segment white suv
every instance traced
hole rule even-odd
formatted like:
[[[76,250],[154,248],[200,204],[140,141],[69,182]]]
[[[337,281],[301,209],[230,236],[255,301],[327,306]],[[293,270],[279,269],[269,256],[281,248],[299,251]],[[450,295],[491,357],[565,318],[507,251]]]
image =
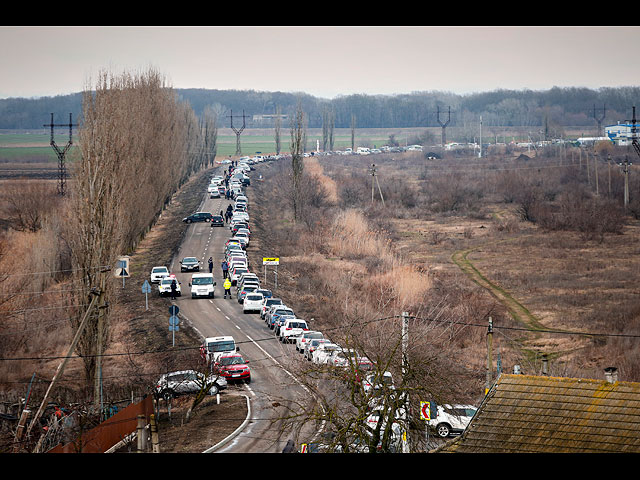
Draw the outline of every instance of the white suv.
[[[167,276],[169,276],[170,272],[166,266],[155,266],[154,268],[153,266],[150,276],[150,282],[153,283],[160,283],[161,279]]]
[[[250,292],[244,297],[243,306],[243,313],[252,312],[258,312],[262,309],[263,294]]]
[[[302,335],[308,328],[306,321],[298,318],[294,318],[285,321],[284,325],[282,325],[279,331],[279,340],[284,343],[292,342],[296,340],[297,336]]]
[[[437,405],[437,416],[428,421],[429,426],[435,429],[437,435],[443,438],[448,436],[453,433],[462,433],[470,422],[477,410],[476,406],[468,405]]]

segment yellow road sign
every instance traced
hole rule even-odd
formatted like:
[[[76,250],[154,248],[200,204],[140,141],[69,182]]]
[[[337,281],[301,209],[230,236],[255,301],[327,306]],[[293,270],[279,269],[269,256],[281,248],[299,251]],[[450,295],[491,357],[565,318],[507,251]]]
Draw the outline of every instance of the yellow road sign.
[[[421,401],[421,405],[420,414],[422,419],[429,421],[430,419],[430,402],[427,402]]]

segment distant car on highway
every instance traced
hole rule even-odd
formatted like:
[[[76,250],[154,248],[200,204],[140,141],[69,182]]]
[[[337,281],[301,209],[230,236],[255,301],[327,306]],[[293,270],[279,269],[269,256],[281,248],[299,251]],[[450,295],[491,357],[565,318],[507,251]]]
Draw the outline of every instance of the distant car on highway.
[[[153,266],[150,276],[150,282],[153,283],[160,283],[160,280],[164,277],[168,276],[170,274],[169,269],[165,266],[155,266],[154,268]]]
[[[222,216],[218,215],[213,215],[211,219],[211,227],[215,227],[220,226],[220,227],[224,226],[224,219]]]
[[[189,224],[189,223],[202,222],[210,222],[213,215],[209,212],[196,212],[184,218],[183,219],[182,221]]]
[[[236,353],[239,349],[236,344],[234,338],[231,336],[220,336],[216,337],[206,337],[200,348],[200,352],[203,359],[213,365],[221,355]]]
[[[199,260],[195,257],[185,257],[180,261],[181,267],[181,272],[190,271],[199,271],[200,265]]]
[[[219,356],[214,365],[213,370],[223,376],[227,382],[239,381],[243,381],[247,383],[251,382],[251,372],[247,361],[238,353],[231,354],[224,354]]]
[[[248,293],[244,298],[243,305],[243,313],[254,312],[259,312],[262,306],[263,296],[261,293],[257,293],[257,291]]]
[[[174,275],[170,275],[163,278],[160,283],[158,287],[158,291],[160,296],[167,296],[171,295],[171,285],[174,280],[176,281],[176,295],[181,297],[181,288],[180,284]]]
[[[212,273],[193,273],[189,285],[191,289],[191,294],[192,298],[203,297],[214,298],[214,293],[216,284]]]
[[[223,376],[215,374],[207,376],[203,373],[193,370],[184,370],[172,372],[162,375],[156,383],[154,391],[157,398],[163,398],[167,399],[174,398],[178,396],[198,393],[205,387],[209,395],[215,395],[228,386],[226,380]]]

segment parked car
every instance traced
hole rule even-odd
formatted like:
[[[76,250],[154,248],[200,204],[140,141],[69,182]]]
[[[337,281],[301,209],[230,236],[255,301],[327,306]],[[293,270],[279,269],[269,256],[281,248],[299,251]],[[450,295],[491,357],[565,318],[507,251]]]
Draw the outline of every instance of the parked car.
[[[259,312],[262,306],[263,298],[263,294],[255,292],[248,293],[244,298],[243,305],[243,313],[254,312]]]
[[[303,354],[304,358],[311,361],[312,359],[313,352],[317,349],[320,344],[327,343],[331,343],[330,340],[323,338],[317,339],[312,339],[306,342],[304,347]]]
[[[214,298],[214,295],[216,283],[212,273],[193,273],[189,285],[191,289],[191,294],[192,298],[203,297]]]
[[[429,427],[435,430],[436,434],[440,437],[444,438],[456,433],[462,433],[467,426],[471,421],[477,410],[476,406],[470,405],[438,405],[436,411],[436,416],[428,421]]]
[[[262,307],[260,313],[261,319],[265,319],[265,317],[267,313],[271,306],[276,305],[281,305],[283,304],[281,299],[280,298],[268,297],[263,302]]]
[[[162,375],[156,383],[154,394],[155,392],[156,397],[168,399],[183,395],[194,394],[200,392],[204,387],[209,395],[215,395],[228,386],[224,376],[215,374],[209,375],[193,370],[185,370],[172,372]]]
[[[279,340],[283,343],[288,343],[295,342],[296,338],[303,333],[308,330],[308,326],[306,320],[295,318],[286,320],[279,330]]]
[[[366,376],[362,383],[364,391],[368,393],[369,392],[384,391],[384,389],[394,389],[394,384],[392,374],[388,371],[384,371],[381,375],[371,374]]]
[[[205,339],[200,347],[200,353],[202,358],[209,364],[214,364],[219,356],[225,354],[230,354],[235,353],[240,350],[232,336],[220,336],[216,337],[207,337]]]
[[[182,221],[186,223],[204,222],[208,222],[212,220],[211,219],[213,215],[209,212],[196,212],[184,218]]]
[[[158,286],[158,292],[160,296],[167,296],[171,295],[171,285],[174,280],[176,281],[176,295],[181,297],[181,288],[180,284],[175,275],[170,275],[163,278]]]
[[[312,330],[307,331],[303,334],[296,339],[296,350],[303,354],[304,348],[306,342],[311,339],[319,339],[324,338],[323,333],[318,331]]]
[[[330,364],[332,356],[341,350],[340,346],[334,343],[324,343],[319,345],[313,353],[311,359],[314,364]]]
[[[231,354],[223,354],[219,356],[214,365],[213,370],[223,376],[227,382],[238,381],[244,381],[248,383],[251,381],[251,373],[248,364],[249,362],[245,360],[239,353],[235,353]]]
[[[232,285],[236,285],[238,279],[241,273],[244,273],[249,271],[245,264],[238,264],[242,266],[234,266],[230,265],[230,278]]]
[[[248,284],[238,289],[237,294],[237,300],[239,304],[244,304],[244,301],[247,295],[253,292],[258,289],[258,285],[254,285]]]
[[[288,320],[292,320],[296,318],[294,314],[285,314],[281,315],[279,314],[275,314],[272,321],[274,333],[276,337],[279,337],[280,329],[283,324]]]
[[[153,266],[150,276],[150,281],[152,284],[155,283],[160,283],[160,280],[164,277],[168,276],[170,274],[169,269],[165,266],[155,266],[154,268]]]
[[[224,219],[222,216],[218,215],[213,215],[211,219],[211,227],[216,227],[220,226],[220,227],[224,226]]]
[[[199,271],[200,265],[200,263],[196,257],[185,257],[180,261],[181,267],[181,272],[190,271]]]
[[[270,329],[274,329],[275,327],[274,323],[277,319],[278,316],[285,315],[294,315],[293,310],[283,305],[274,307],[270,310],[266,316],[266,322]]]
[[[210,191],[209,194],[211,199],[218,198],[222,197],[221,196],[220,193],[216,187],[215,189]]]
[[[273,296],[272,291],[267,289],[260,288],[254,293],[259,293],[263,295],[263,298],[270,298]],[[259,310],[259,314],[260,312],[262,310]]]

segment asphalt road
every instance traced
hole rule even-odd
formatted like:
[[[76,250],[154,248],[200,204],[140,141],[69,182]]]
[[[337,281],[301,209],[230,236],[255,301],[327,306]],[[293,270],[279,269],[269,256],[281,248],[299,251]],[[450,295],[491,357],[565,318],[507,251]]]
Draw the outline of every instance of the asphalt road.
[[[170,271],[175,274],[181,284],[182,295],[173,302],[179,306],[182,321],[187,321],[204,337],[228,335],[233,336],[244,358],[249,361],[252,377],[251,383],[230,386],[222,395],[245,394],[251,401],[251,419],[241,433],[217,451],[231,453],[281,453],[289,439],[293,439],[297,448],[300,440],[294,439],[290,431],[283,431],[281,418],[287,414],[287,407],[296,403],[308,401],[310,395],[298,382],[286,365],[301,360],[293,344],[284,345],[279,342],[257,313],[244,313],[235,296],[236,287],[232,287],[233,299],[223,299],[223,281],[221,267],[224,244],[230,236],[229,226],[213,227],[207,222],[189,224],[183,244],[170,266]],[[214,268],[215,293],[213,299],[203,298],[191,299],[189,285],[191,272],[180,273],[180,260],[186,256],[196,256],[201,262],[200,270],[208,273],[208,258],[213,256]],[[203,202],[199,210],[215,213],[226,210],[228,204],[233,202],[221,198],[211,199],[203,191]],[[251,197],[251,186],[246,194],[249,199],[249,215],[252,202],[259,201]],[[250,270],[260,274],[262,266],[250,265]]]

